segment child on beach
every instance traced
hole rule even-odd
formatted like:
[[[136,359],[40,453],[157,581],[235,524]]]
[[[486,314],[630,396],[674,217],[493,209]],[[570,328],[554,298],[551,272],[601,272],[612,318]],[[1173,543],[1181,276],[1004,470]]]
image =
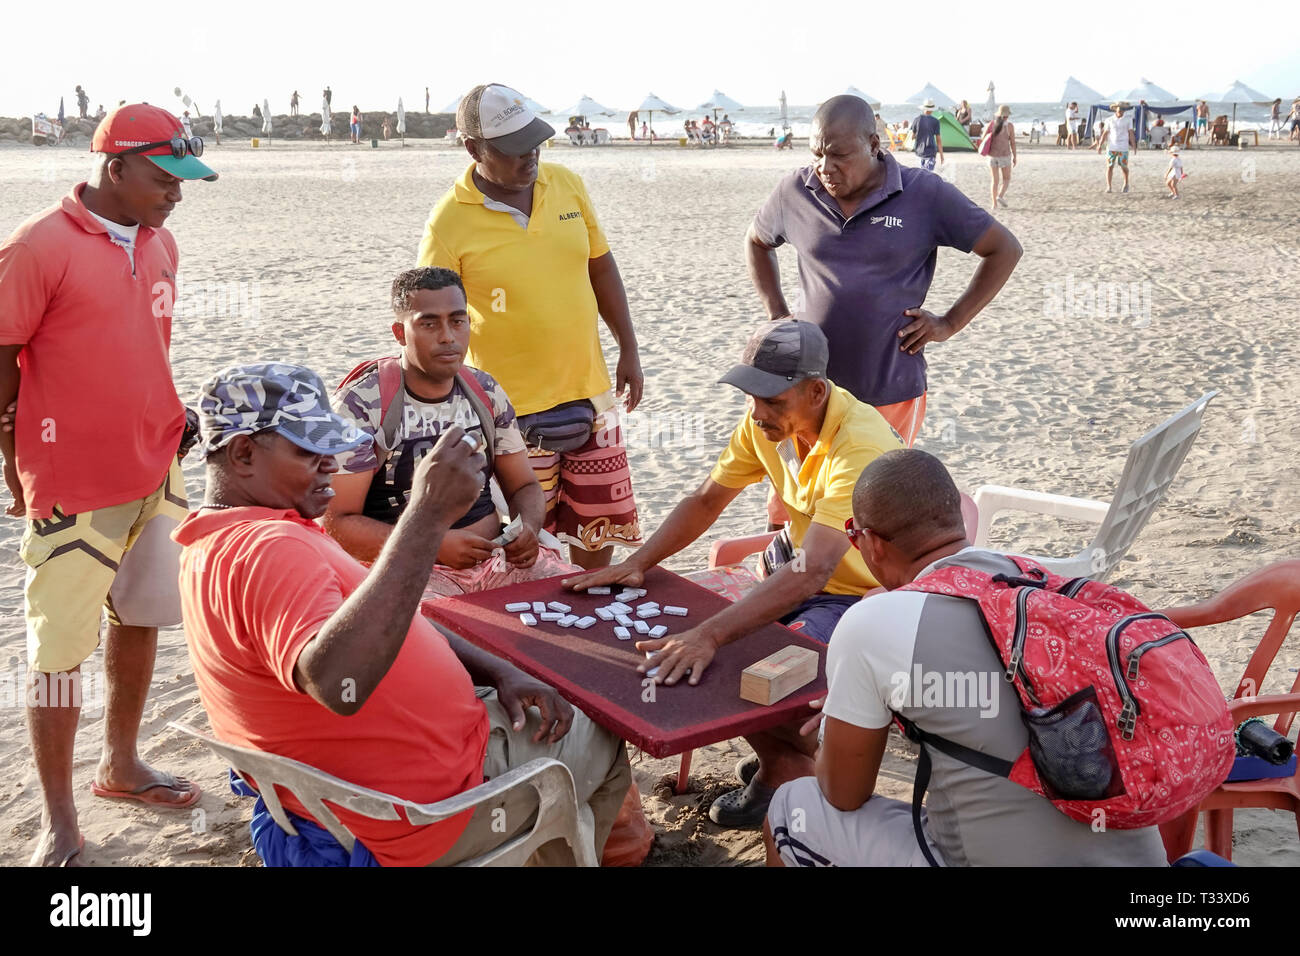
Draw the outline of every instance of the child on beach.
[[[1188,175],[1184,172],[1181,157],[1181,149],[1176,145],[1169,149],[1170,163],[1166,172],[1165,183],[1169,191],[1169,198],[1179,199],[1179,183]]]

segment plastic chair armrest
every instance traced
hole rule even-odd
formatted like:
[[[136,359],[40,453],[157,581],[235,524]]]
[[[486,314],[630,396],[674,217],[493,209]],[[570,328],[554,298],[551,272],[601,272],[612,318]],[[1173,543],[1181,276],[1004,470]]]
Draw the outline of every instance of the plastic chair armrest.
[[[1015,510],[1063,518],[1101,523],[1110,509],[1110,503],[1087,499],[994,485],[985,485],[976,490],[974,498],[979,514],[979,522],[974,543],[978,548],[987,545],[989,530],[995,517],[1004,510]]]

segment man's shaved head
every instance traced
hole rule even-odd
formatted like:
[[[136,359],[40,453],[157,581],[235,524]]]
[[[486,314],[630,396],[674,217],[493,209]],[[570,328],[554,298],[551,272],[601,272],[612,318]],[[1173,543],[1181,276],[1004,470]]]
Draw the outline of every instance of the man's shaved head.
[[[965,536],[960,494],[945,466],[934,456],[916,449],[899,449],[884,453],[866,467],[856,483],[852,499],[853,513],[859,527],[870,529],[888,540],[902,553],[912,555],[921,554],[942,541]]]
[[[837,95],[822,103],[815,114],[813,120],[813,126],[823,129],[842,126],[856,133],[863,142],[867,142],[876,131],[876,121],[873,109],[865,100],[853,95]]]

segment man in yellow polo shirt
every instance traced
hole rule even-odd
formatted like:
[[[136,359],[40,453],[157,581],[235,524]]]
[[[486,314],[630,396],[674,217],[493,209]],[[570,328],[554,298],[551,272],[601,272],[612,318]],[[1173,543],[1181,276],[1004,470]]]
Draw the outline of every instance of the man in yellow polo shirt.
[[[467,363],[491,374],[511,397],[534,470],[546,496],[546,530],[569,542],[571,561],[587,569],[609,565],[614,543],[638,547],[642,538],[612,385],[598,338],[598,317],[604,319],[618,344],[617,396],[627,391],[626,409],[631,412],[641,400],[644,379],[622,279],[580,177],[561,166],[539,163],[539,148],[555,130],[532,113],[520,92],[497,84],[475,86],[458,105],[457,123],[473,161],[433,209],[418,253],[418,265],[448,268],[460,274],[467,294],[471,333]]]
[[[852,515],[852,493],[860,473],[875,457],[904,444],[880,414],[825,378],[829,354],[826,336],[811,322],[787,321],[767,325],[750,340],[741,362],[720,380],[747,393],[751,405],[706,481],[676,507],[656,533],[634,554],[617,566],[565,580],[566,586],[579,590],[606,584],[640,585],[645,571],[685,548],[706,532],[744,487],[769,478],[791,518],[764,558],[770,574],[738,602],[677,636],[637,643],[638,650],[656,652],[638,668],[643,672],[657,667],[656,682],[672,685],[684,677],[696,685],[718,649],[776,620],[826,643],[841,615],[877,584],[844,530]],[[798,733],[798,723],[746,737],[757,754],[737,767],[745,787],[720,796],[709,809],[715,823],[735,827],[760,825],[776,786],[814,772],[814,744]]]

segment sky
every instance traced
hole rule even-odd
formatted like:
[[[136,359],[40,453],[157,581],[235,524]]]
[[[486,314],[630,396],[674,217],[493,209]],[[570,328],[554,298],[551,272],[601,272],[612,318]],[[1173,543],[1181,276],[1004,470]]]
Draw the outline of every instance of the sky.
[[[559,112],[586,93],[611,109],[628,110],[652,92],[676,106],[692,110],[716,88],[744,104],[771,106],[785,89],[790,104],[814,104],[852,84],[887,103],[901,102],[929,81],[954,98],[983,103],[990,78],[1001,102],[1053,102],[1071,74],[1104,94],[1133,87],[1145,76],[1186,100],[1226,89],[1236,79],[1288,101],[1300,92],[1300,43],[1295,30],[1294,3],[1277,0],[1211,6],[1203,0],[1120,2],[1089,8],[1083,4],[938,2],[915,5],[836,0],[804,8],[800,3],[660,0],[648,4],[499,0],[490,4],[370,1],[364,4],[288,4],[235,0],[177,8],[60,1],[54,22],[47,6],[15,0],[0,11],[0,34],[8,39],[0,67],[0,116],[57,113],[59,97],[75,113],[74,85],[83,84],[95,106],[141,100],[182,110],[173,88],[180,87],[208,114],[219,97],[224,114],[244,114],[268,98],[274,113],[287,112],[290,92],[301,92],[304,112],[319,111],[322,87],[332,86],[334,109],[395,109],[399,95],[408,109],[423,109],[426,85],[435,112],[479,82],[502,82]]]

